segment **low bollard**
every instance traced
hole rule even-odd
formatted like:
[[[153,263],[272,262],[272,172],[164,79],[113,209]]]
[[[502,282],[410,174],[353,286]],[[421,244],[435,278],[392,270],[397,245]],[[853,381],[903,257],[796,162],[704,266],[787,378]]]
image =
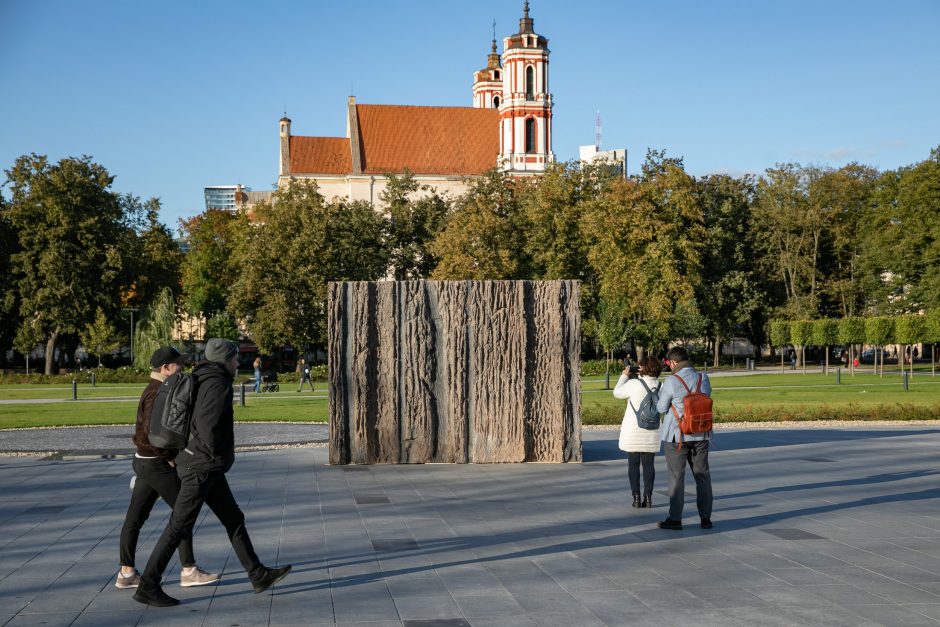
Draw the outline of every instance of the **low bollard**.
[[[909,390],[909,374],[906,370],[903,374],[903,388],[905,391]]]
[[[72,400],[77,400],[77,381],[73,379],[72,382]]]
[[[836,384],[839,385],[841,384],[841,368],[837,366],[836,371]]]
[[[246,406],[246,383],[242,381],[240,388],[240,404],[242,407]]]
[[[91,374],[91,379],[92,387],[96,387],[96,374],[93,370]]]

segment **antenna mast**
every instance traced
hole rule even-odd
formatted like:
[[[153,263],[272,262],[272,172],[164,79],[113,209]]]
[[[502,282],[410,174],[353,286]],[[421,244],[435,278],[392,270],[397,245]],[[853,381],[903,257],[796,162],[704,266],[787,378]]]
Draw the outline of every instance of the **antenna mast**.
[[[601,151],[602,135],[602,122],[599,110],[596,111],[595,130],[595,136],[596,144],[595,142],[596,151],[599,152]]]

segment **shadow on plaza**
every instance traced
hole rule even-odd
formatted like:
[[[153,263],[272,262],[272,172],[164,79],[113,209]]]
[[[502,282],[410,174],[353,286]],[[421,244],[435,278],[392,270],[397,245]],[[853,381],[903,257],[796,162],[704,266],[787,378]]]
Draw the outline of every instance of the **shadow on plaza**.
[[[864,430],[830,429],[792,429],[780,430],[762,429],[760,430],[725,432],[716,433],[710,447],[715,452],[726,450],[739,450],[808,444],[844,443],[850,441],[884,439],[928,435],[937,435],[938,429],[902,430]],[[617,436],[609,439],[583,441],[583,455],[585,463],[621,460],[625,460],[625,453],[619,450]]]

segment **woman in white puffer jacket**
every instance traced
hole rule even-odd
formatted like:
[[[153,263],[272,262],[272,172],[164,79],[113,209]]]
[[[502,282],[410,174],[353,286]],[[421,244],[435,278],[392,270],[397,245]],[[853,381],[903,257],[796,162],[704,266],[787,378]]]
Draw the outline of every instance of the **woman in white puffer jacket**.
[[[644,429],[639,426],[635,411],[647,395],[647,391],[639,379],[643,381],[650,390],[656,391],[659,386],[658,378],[661,371],[660,361],[648,355],[639,361],[638,379],[629,379],[629,370],[625,368],[613,391],[614,397],[628,401],[621,427],[619,441],[619,448],[628,454],[628,473],[633,499],[633,507],[652,508],[652,494],[655,475],[654,464],[654,456],[661,449],[659,430]],[[640,501],[640,468],[641,464],[643,469],[643,499]]]

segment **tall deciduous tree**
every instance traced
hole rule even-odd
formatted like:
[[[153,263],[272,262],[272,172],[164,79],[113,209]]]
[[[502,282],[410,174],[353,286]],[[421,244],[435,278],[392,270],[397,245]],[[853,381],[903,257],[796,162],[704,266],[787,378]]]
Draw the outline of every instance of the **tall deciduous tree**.
[[[208,318],[226,309],[235,278],[231,261],[234,255],[239,230],[243,230],[246,218],[242,215],[219,209],[208,209],[203,213],[187,220],[181,221],[181,229],[188,248],[182,267],[182,280],[185,309],[191,314]]]
[[[236,254],[237,277],[231,293],[231,311],[239,318],[245,320],[251,337],[264,352],[274,352],[286,344],[304,350],[309,347],[326,346],[326,288],[329,281],[358,280],[376,280],[384,277],[388,264],[388,252],[385,241],[386,221],[368,203],[337,200],[327,203],[313,182],[299,181],[275,192],[272,202],[256,206],[254,217],[255,223],[242,231],[243,237]]]
[[[530,269],[526,251],[526,232],[524,215],[520,208],[517,196],[517,184],[504,173],[494,169],[471,182],[468,191],[457,199],[444,228],[430,245],[431,252],[440,260],[431,277],[437,279],[458,279],[497,280],[530,278]]]
[[[121,293],[127,288],[122,283],[126,266],[125,251],[122,247],[128,228],[118,197],[110,189],[113,178],[104,167],[93,162],[90,157],[66,158],[52,165],[44,155],[21,156],[6,173],[12,196],[3,211],[16,233],[18,249],[11,258],[21,320],[28,320],[42,332],[46,346],[45,373],[51,373],[56,348],[62,334],[76,332],[94,319],[96,309],[113,310],[119,305]]]
[[[705,237],[702,211],[696,195],[692,178],[684,171],[681,159],[668,158],[661,152],[650,151],[640,179],[613,181],[600,197],[586,206],[583,221],[584,232],[590,242],[588,258],[599,280],[601,298],[623,304],[622,316],[629,321],[637,348],[655,349],[669,340],[677,303],[694,304],[694,286],[700,281],[700,263],[701,247]]]
[[[163,346],[169,346],[174,344],[173,338],[178,316],[177,303],[172,291],[168,288],[163,288],[142,312],[142,317],[135,330],[135,343],[134,366],[142,370],[150,368],[150,359],[154,351]]]
[[[402,176],[388,175],[386,187],[380,195],[388,216],[388,244],[390,259],[390,271],[396,280],[420,279],[429,277],[439,261],[430,249],[430,244],[443,228],[449,209],[447,202],[428,186],[419,184],[411,173],[406,171]]]
[[[755,274],[755,261],[751,209],[754,193],[754,180],[748,176],[738,179],[725,175],[713,175],[696,180],[696,190],[702,209],[706,236],[702,257],[702,279],[696,290],[698,303],[707,322],[707,332],[713,337],[713,363],[717,368],[722,339],[731,336],[737,326],[750,323],[767,298]],[[760,343],[762,333],[755,331],[763,325],[751,325],[750,339],[755,345]]]
[[[128,231],[125,249],[130,253],[125,282],[129,286],[123,296],[122,306],[141,308],[150,304],[165,289],[170,289],[175,296],[181,293],[181,267],[183,255],[169,228],[159,221],[160,201],[157,197],[143,202],[135,196],[128,194],[121,197],[125,214],[131,222],[132,228]]]

